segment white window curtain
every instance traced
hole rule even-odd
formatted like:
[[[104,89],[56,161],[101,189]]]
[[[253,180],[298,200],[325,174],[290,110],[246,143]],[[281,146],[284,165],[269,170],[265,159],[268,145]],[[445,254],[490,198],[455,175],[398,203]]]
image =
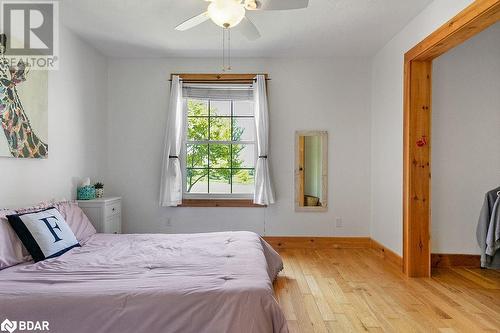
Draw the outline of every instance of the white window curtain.
[[[268,158],[269,124],[268,106],[266,86],[266,80],[264,75],[257,75],[255,82],[253,84],[254,106],[255,114],[256,134],[258,157],[255,173],[255,183],[254,204],[265,205],[273,204],[275,201],[274,192],[269,169]]]
[[[160,205],[163,207],[176,206],[182,203],[182,175],[181,164],[179,158],[181,151],[183,132],[183,108],[182,83],[179,76],[173,76],[172,79],[165,138],[164,152],[162,168],[160,196]]]

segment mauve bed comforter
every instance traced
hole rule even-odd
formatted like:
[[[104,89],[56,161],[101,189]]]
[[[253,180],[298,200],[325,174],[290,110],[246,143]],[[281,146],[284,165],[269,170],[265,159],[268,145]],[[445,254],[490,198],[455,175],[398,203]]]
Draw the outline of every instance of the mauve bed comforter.
[[[0,319],[42,321],[49,321],[51,332],[95,333],[100,332],[261,332],[288,332],[285,318],[274,297],[272,282],[282,267],[282,262],[278,254],[254,232],[224,232],[222,233],[162,235],[120,235],[96,234],[89,239],[83,247],[74,249],[60,257],[36,263],[23,264],[0,271]]]

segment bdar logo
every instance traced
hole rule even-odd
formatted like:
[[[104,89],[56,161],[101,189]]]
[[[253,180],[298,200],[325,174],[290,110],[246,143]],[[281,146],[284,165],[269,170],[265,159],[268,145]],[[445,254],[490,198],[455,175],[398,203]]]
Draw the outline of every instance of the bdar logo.
[[[11,333],[13,333],[17,328],[17,322],[15,321],[10,321],[9,319],[5,319],[1,324],[0,327],[1,331],[7,331]]]
[[[16,321],[10,321],[9,319],[5,319],[0,325],[0,331],[12,333],[16,330],[20,332],[29,331],[50,331],[49,326],[49,321],[26,321],[22,320]]]

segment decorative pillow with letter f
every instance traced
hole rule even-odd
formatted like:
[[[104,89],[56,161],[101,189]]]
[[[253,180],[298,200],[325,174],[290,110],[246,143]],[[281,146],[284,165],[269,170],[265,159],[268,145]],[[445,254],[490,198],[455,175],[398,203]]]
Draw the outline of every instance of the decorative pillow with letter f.
[[[59,256],[75,247],[79,247],[80,245],[74,234],[58,210],[52,207],[40,211],[6,216],[9,222],[23,244],[36,262]]]

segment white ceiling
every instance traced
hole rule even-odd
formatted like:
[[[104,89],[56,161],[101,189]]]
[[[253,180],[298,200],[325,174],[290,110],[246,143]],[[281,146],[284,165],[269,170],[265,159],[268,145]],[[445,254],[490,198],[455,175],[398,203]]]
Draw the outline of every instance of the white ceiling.
[[[239,33],[237,26],[232,34],[232,55],[238,57],[315,57],[338,56],[371,56],[433,0],[310,0],[309,8],[299,10],[250,12],[248,16],[260,30],[262,37],[256,41],[248,41]],[[174,27],[181,22],[204,11],[208,3],[202,0],[63,0],[61,6],[63,23],[107,55],[119,57],[210,57],[219,56],[221,52],[222,34],[221,29],[210,21],[185,32],[174,31]]]

